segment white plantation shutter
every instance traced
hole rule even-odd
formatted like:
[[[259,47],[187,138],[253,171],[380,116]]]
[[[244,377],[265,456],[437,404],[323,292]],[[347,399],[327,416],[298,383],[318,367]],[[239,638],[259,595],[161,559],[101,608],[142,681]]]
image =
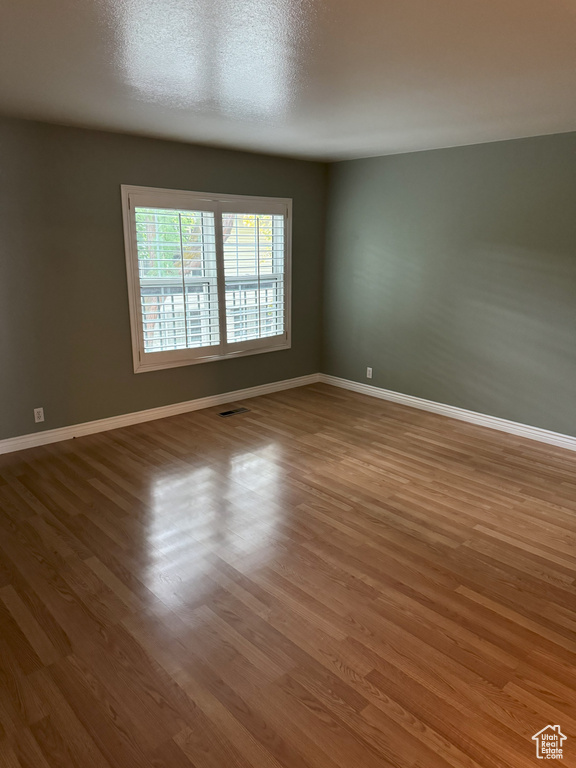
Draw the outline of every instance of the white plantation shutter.
[[[145,353],[214,346],[219,345],[219,328],[214,214],[210,212],[135,207],[135,216],[142,323],[143,347]]]
[[[266,198],[230,197],[143,188],[123,187],[124,219],[135,372],[289,347],[289,247],[291,201]]]
[[[226,320],[227,340],[229,344],[240,344],[246,341],[281,336],[285,333],[284,288],[284,217],[280,215],[224,212],[222,216],[226,307]]]

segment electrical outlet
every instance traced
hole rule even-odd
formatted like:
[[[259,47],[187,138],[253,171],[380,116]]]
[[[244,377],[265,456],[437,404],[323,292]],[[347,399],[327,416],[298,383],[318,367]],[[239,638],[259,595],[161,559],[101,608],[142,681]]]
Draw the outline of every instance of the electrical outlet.
[[[35,408],[34,411],[34,419],[36,423],[44,422],[44,410],[41,406],[40,408]]]
[[[367,367],[366,372],[366,376],[368,379],[372,379],[372,369],[371,367]]]

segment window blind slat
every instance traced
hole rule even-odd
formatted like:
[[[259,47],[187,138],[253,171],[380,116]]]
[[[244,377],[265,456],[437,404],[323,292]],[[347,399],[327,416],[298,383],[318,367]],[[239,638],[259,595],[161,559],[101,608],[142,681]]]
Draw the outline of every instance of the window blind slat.
[[[269,215],[246,213],[224,213],[222,214],[227,338],[229,343],[258,338],[278,333],[278,328],[284,329],[284,217],[280,215]]]
[[[184,210],[136,207],[135,214],[141,305],[142,329],[145,352],[166,351],[177,349],[215,346],[219,344],[218,305],[215,281],[216,277],[215,214],[209,211]]]

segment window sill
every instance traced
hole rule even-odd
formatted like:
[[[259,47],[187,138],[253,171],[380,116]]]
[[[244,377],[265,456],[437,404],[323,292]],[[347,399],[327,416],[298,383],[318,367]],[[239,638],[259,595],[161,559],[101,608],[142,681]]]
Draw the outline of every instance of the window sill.
[[[290,349],[291,343],[287,342],[282,344],[276,344],[268,347],[264,347],[257,349],[249,349],[241,351],[237,351],[222,355],[216,355],[197,358],[199,357],[176,361],[155,363],[152,361],[146,361],[142,362],[138,359],[134,359],[134,372],[135,374],[166,369],[207,363],[224,360],[229,360],[240,357],[251,356],[266,353]]]

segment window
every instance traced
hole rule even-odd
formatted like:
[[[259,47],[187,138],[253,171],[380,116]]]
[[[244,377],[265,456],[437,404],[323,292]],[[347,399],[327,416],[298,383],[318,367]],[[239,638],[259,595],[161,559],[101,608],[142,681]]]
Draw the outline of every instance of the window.
[[[135,372],[185,365],[236,356],[290,348],[290,265],[291,199],[228,196],[127,186],[122,186],[122,196],[134,364]]]

